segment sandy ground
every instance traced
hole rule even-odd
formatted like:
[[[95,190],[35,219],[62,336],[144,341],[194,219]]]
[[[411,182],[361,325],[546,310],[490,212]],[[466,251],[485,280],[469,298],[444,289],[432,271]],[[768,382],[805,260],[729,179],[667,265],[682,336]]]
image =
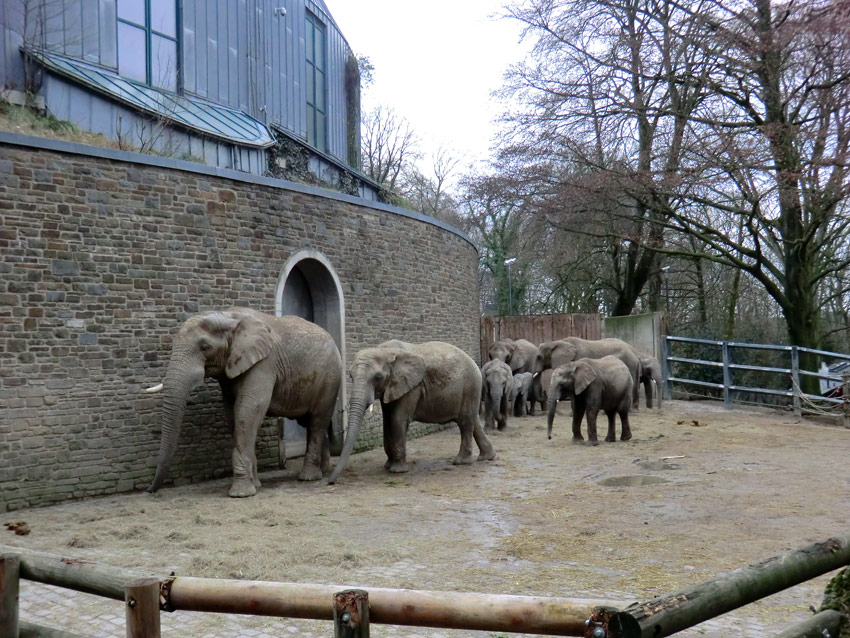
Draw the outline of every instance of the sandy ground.
[[[162,490],[154,495],[135,493],[6,514],[3,520],[26,520],[32,533],[18,537],[0,527],[0,542],[164,574],[271,580],[402,588],[645,600],[850,529],[850,429],[797,421],[791,413],[750,409],[725,410],[719,403],[667,402],[662,413],[644,408],[632,416],[633,440],[591,447],[571,445],[569,416],[557,416],[553,440],[547,440],[545,416],[512,419],[507,430],[491,435],[499,459],[460,467],[450,465],[460,443],[457,428],[409,442],[408,457],[414,468],[405,475],[386,474],[381,449],[354,456],[337,486],[303,484],[294,479],[300,459],[288,470],[265,476],[259,495],[248,499],[227,498],[228,480]],[[724,627],[740,633],[775,631],[807,616],[809,605],[819,606],[826,576],[727,615]],[[328,622],[248,618],[241,626],[307,636],[327,636],[333,632]],[[496,636],[501,634],[374,626],[373,636]],[[223,616],[205,615],[202,628],[214,636]],[[90,628],[69,618],[63,628],[84,633]],[[708,624],[688,631],[688,635],[715,635]]]

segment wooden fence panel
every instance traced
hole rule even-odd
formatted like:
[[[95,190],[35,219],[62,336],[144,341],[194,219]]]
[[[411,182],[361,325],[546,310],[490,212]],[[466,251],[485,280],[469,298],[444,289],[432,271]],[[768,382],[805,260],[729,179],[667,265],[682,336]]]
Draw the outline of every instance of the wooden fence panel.
[[[504,338],[517,339],[525,339],[537,345],[544,342],[557,340],[570,336],[593,340],[602,338],[602,317],[598,314],[558,314],[548,315],[489,317],[481,317],[481,363],[487,362],[489,348],[494,342]]]

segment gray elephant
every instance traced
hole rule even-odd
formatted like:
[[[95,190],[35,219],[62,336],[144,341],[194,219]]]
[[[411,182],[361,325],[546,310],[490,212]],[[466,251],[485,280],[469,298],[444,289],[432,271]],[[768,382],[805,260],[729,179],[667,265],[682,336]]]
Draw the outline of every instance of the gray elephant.
[[[653,393],[652,386],[654,381],[657,396],[658,410],[660,411],[662,407],[662,397],[663,391],[661,365],[655,357],[641,353],[637,353],[641,362],[641,372],[640,381],[644,386],[647,408],[653,408]]]
[[[225,407],[225,417],[233,429],[235,446],[232,453],[233,482],[228,495],[235,497],[253,496],[259,486],[255,446],[257,432],[265,415],[295,418],[308,431],[306,452],[298,478],[302,480],[316,480],[331,469],[327,430],[331,423],[342,377],[342,364],[339,351],[331,336],[319,326],[294,316],[275,317],[247,308],[231,308],[226,310],[201,313],[186,320],[174,340],[164,382],[148,391],[162,390],[162,436],[156,473],[148,492],[154,492],[160,488],[172,463],[189,393],[207,378],[216,379],[220,385]]]
[[[629,410],[631,406],[632,378],[627,366],[618,358],[613,356],[606,356],[598,359],[583,358],[557,367],[553,372],[548,395],[548,422],[547,435],[551,439],[554,418],[559,397],[570,398],[573,404],[572,427],[574,443],[582,441],[581,424],[583,417],[587,415],[588,445],[598,445],[596,420],[600,409],[604,411],[608,418],[608,431],[605,440],[611,442],[616,441],[615,418],[619,414],[621,422],[621,440],[626,441],[632,438],[629,421]]]
[[[638,392],[641,370],[641,366],[637,351],[627,343],[619,339],[611,338],[596,340],[587,340],[576,337],[568,337],[562,340],[542,343],[539,347],[543,369],[556,368],[564,364],[582,358],[598,359],[608,355],[618,357],[627,367],[632,377],[632,408],[638,410]]]
[[[493,343],[488,350],[489,360],[499,359],[509,364],[514,374],[526,372],[536,373],[542,370],[542,359],[538,347],[525,339],[514,340],[510,339],[503,339]]]
[[[478,412],[482,389],[482,377],[479,368],[467,354],[451,344],[435,341],[416,345],[391,342],[359,351],[351,366],[352,387],[349,403],[349,425],[342,452],[328,482],[333,483],[342,472],[354,448],[366,409],[379,397],[381,403],[383,420],[384,448],[388,459],[384,467],[391,472],[406,472],[409,468],[406,457],[406,436],[410,420],[441,424],[455,421],[460,429],[461,441],[459,452],[453,462],[458,465],[474,462],[472,443],[473,437],[479,449],[478,460],[491,460],[497,457],[492,445],[479,423]]]
[[[532,386],[535,373],[527,372],[513,374],[513,387],[512,391],[513,405],[513,415],[517,417],[525,416],[527,413],[527,403],[530,399],[532,394]]]
[[[514,379],[510,367],[503,361],[496,359],[487,362],[481,367],[482,383],[482,395],[485,423],[485,431],[492,430],[495,422],[499,430],[504,430],[507,426],[508,409],[513,397],[512,386]]]

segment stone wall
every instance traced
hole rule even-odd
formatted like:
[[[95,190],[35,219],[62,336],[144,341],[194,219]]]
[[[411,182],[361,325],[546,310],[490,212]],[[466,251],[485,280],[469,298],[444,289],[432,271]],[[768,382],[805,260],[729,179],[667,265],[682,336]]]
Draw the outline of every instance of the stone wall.
[[[434,339],[455,343],[477,360],[479,338],[476,249],[462,234],[436,221],[404,210],[314,188],[181,162],[0,132],[0,511],[87,496],[139,489],[150,484],[159,444],[158,397],[142,390],[161,381],[175,331],[189,314],[238,304],[273,313],[281,270],[289,257],[306,248],[323,254],[341,281],[345,304],[346,359],[350,360],[359,349],[394,337],[416,342]],[[191,396],[171,477],[178,483],[229,475],[231,436],[222,423],[219,387],[210,381]],[[257,447],[261,469],[278,468],[278,441],[274,420],[267,420]],[[379,431],[363,432],[361,447],[380,443]]]

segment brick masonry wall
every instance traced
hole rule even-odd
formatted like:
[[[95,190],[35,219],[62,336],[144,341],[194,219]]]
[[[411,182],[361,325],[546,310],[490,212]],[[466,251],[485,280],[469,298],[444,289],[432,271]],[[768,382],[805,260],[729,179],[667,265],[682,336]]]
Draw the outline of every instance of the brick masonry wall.
[[[152,478],[159,445],[158,414],[160,395],[147,395],[142,390],[162,380],[172,339],[182,321],[192,313],[239,304],[274,314],[277,283],[287,259],[304,248],[320,251],[335,268],[345,300],[346,357],[349,361],[359,349],[394,337],[411,341],[442,340],[456,344],[478,361],[479,335],[476,252],[467,239],[445,227],[391,207],[271,179],[246,177],[181,162],[0,133],[0,511],[83,497],[145,488]],[[231,436],[223,424],[218,385],[208,382],[191,395],[171,476],[177,484],[229,475]],[[260,469],[278,468],[277,420],[268,419],[257,440]],[[362,432],[360,448],[380,444],[380,427],[373,418],[373,429]],[[434,430],[421,424],[410,427],[412,436]]]

